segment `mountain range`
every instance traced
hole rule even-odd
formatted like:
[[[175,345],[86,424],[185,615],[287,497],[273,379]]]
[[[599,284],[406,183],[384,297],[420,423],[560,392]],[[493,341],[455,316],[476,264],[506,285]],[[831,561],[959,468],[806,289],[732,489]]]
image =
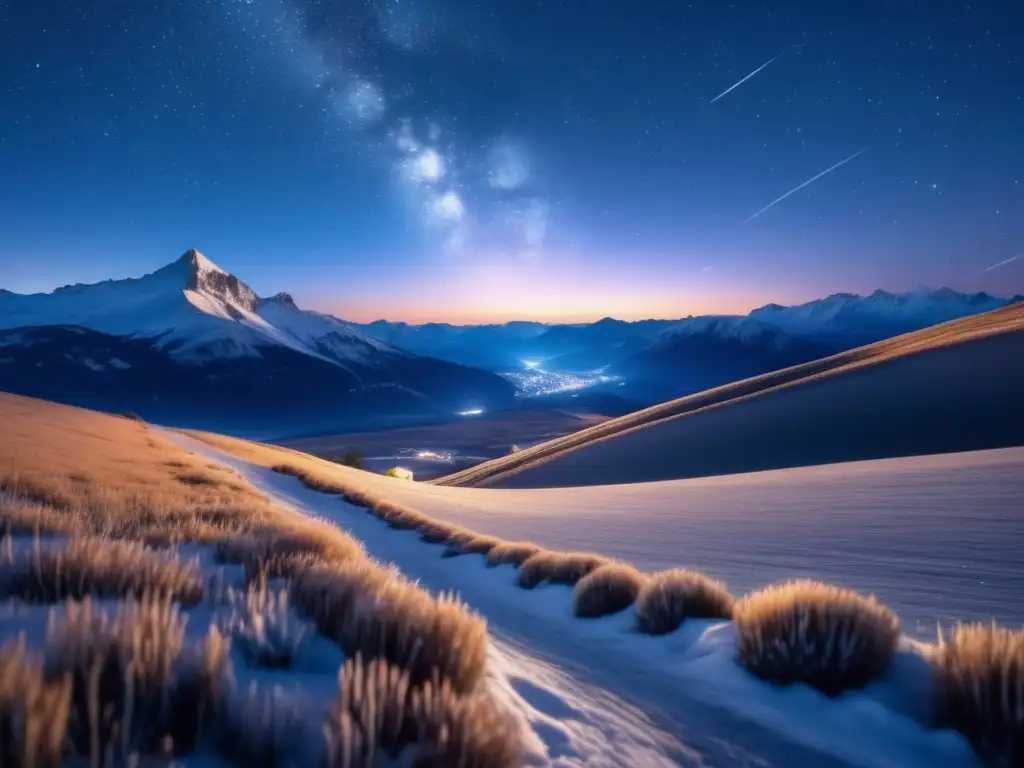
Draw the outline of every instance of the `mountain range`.
[[[548,324],[533,322],[464,326],[437,323],[418,325],[380,321],[361,325],[300,308],[286,292],[264,298],[195,250],[189,250],[179,259],[144,277],[67,286],[50,293],[23,295],[0,289],[0,389],[111,411],[132,411],[154,421],[260,435],[377,427],[428,418],[451,417],[456,411],[510,408],[515,401],[513,384],[499,374],[539,365],[547,372],[606,372],[605,395],[639,406],[793,365],[934,324],[983,312],[1020,300],[923,288],[907,293],[838,294],[796,306],[766,305],[747,314],[629,322],[608,318],[589,324]],[[549,397],[545,407],[564,407],[565,398]]]
[[[150,419],[240,432],[345,427],[455,412],[460,409],[501,407],[512,400],[513,386],[496,374],[404,351],[332,316],[299,309],[287,293],[261,299],[243,282],[192,249],[176,261],[144,277],[60,288],[49,294],[20,295],[0,290],[0,389],[113,411],[132,411]]]
[[[621,378],[622,386],[614,391],[637,402],[650,403],[818,358],[940,323],[984,312],[1024,299],[1019,295],[1007,300],[983,293],[965,294],[946,288],[934,290],[923,286],[915,290],[899,294],[878,290],[867,296],[844,293],[793,306],[770,304],[743,315],[693,316],[678,320],[646,320],[631,322],[607,318],[589,324],[549,325],[533,323],[469,326],[434,324],[417,326],[379,321],[360,327],[371,336],[451,361],[472,363],[498,372],[523,368],[524,361],[541,364],[547,370],[573,372],[601,370]]]

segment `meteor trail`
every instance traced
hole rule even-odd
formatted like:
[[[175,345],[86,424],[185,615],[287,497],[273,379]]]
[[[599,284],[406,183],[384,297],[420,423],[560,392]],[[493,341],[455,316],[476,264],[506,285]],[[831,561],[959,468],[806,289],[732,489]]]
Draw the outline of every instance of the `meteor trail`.
[[[714,103],[751,78],[767,67],[769,65],[779,58],[780,54],[779,54],[766,62],[756,69],[734,84],[713,99],[712,99],[710,103]]]
[[[1023,257],[1024,257],[1024,253],[1022,253],[1002,261],[986,268],[982,272],[988,272],[1009,264],[1014,262]]]
[[[750,221],[759,216],[783,200],[831,172],[851,161],[868,150],[865,148],[844,159],[806,181],[775,200],[745,220],[745,223]]]

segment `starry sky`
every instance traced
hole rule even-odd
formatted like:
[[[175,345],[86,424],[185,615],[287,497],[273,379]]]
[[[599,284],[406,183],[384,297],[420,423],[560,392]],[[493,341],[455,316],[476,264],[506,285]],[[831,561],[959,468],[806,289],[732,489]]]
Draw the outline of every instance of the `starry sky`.
[[[1024,291],[1024,5],[1016,0],[781,0],[725,3],[654,0],[373,0],[0,0],[0,287],[22,292],[143,274],[195,247],[264,295],[288,290],[300,304],[351,319],[462,322],[660,317],[747,310],[767,302],[792,303],[840,291],[905,290],[924,284],[1007,295]]]

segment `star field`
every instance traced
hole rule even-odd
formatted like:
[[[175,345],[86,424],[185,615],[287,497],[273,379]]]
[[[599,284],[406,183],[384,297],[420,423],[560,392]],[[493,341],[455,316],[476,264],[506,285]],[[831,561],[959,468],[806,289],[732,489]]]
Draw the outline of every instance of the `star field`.
[[[1009,2],[862,2],[690,3],[542,0],[499,3],[464,0],[155,0],[145,4],[12,0],[0,5],[0,232],[0,286],[17,291],[47,290],[66,283],[142,274],[195,245],[264,294],[288,289],[300,303],[354,319],[481,320],[666,316],[741,311],[763,303],[800,301],[837,291],[905,290],[921,283],[1010,295],[1024,288],[1024,47],[1024,7]]]

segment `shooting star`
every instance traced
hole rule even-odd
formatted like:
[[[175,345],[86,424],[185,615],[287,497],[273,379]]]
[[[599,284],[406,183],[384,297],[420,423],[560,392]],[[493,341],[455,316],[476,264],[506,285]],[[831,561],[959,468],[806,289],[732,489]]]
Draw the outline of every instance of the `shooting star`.
[[[746,223],[756,218],[783,200],[819,179],[851,161],[868,150],[865,148],[844,159],[806,181],[770,203],[744,221]]]
[[[1024,253],[1022,253],[997,263],[984,269],[983,272],[989,272],[1014,262],[1024,257]]]
[[[753,77],[779,58],[780,54],[772,58],[731,86],[713,99],[712,99],[710,103],[714,103]]]

